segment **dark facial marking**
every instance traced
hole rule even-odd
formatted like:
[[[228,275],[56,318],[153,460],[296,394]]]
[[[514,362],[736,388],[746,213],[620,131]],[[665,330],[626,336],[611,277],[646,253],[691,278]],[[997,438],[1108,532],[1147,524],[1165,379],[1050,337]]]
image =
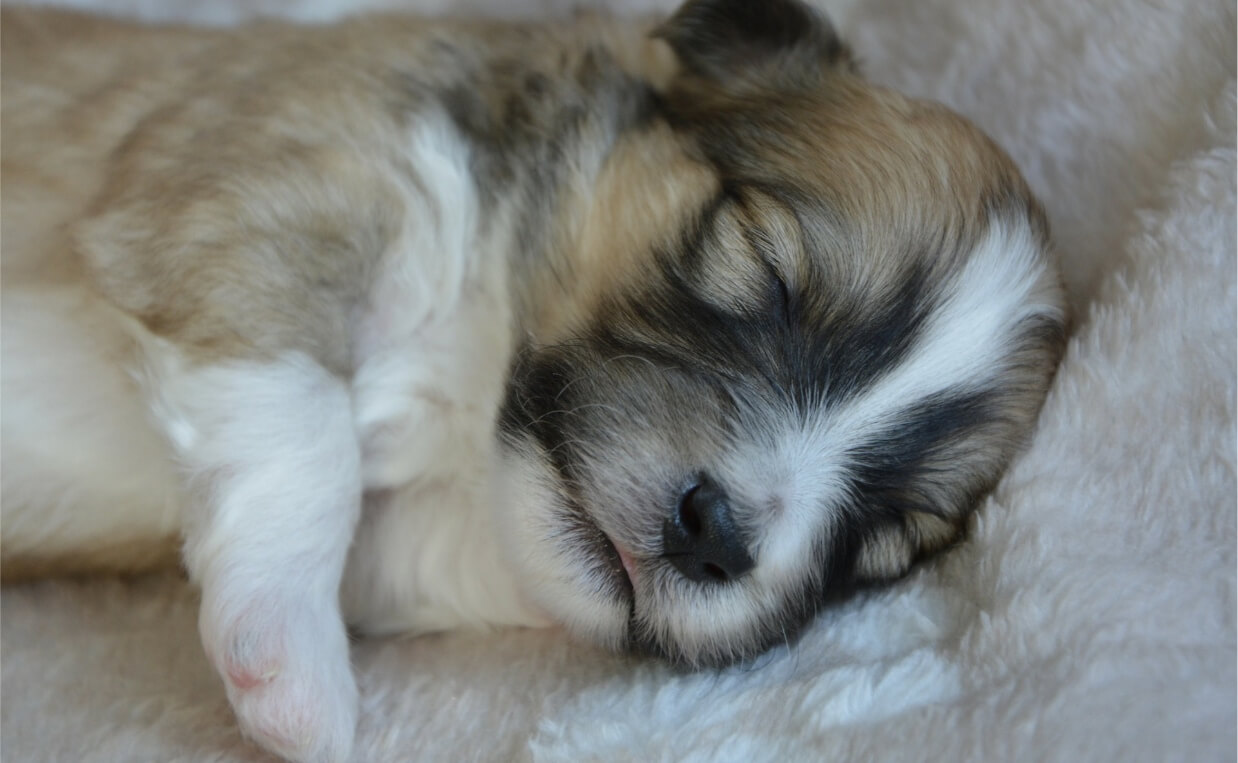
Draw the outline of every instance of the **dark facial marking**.
[[[909,510],[940,514],[941,508],[917,493],[916,486],[933,476],[926,465],[938,459],[943,446],[957,442],[968,432],[979,426],[992,425],[996,412],[991,391],[947,390],[922,399],[899,415],[897,427],[862,444],[848,452],[856,490],[868,512],[899,514]]]

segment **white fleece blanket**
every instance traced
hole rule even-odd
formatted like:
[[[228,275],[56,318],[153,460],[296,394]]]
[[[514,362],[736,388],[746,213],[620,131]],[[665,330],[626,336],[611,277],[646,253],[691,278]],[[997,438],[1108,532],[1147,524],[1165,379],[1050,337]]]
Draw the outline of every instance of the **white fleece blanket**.
[[[1235,12],[1231,0],[1149,3],[1144,0],[845,0],[832,4],[836,19],[873,79],[948,103],[980,124],[1014,155],[1049,210],[1077,314],[1073,338],[1032,444],[977,515],[970,541],[893,588],[823,614],[800,640],[747,666],[693,675],[575,645],[557,631],[518,631],[362,642],[353,651],[364,703],[356,760],[927,760],[1233,760],[1235,756],[1235,376]],[[267,761],[238,736],[222,690],[197,645],[194,592],[181,580],[153,577],[136,581],[48,582],[3,589],[2,602],[2,738],[5,761]],[[78,4],[155,17],[225,24],[257,9],[317,20],[338,13],[339,0],[74,0]],[[454,8],[511,16],[563,11],[572,0],[461,0]],[[440,11],[447,0],[367,0]],[[633,0],[622,12],[669,6],[671,0]]]

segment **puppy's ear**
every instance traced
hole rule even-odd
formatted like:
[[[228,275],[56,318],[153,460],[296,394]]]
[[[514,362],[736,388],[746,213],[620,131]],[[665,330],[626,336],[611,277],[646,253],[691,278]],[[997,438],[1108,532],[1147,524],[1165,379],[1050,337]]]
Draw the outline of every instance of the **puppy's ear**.
[[[823,70],[833,67],[855,68],[849,50],[838,37],[832,25],[826,18],[798,0],[688,0],[670,19],[654,31],[654,35],[668,41],[686,72],[726,86],[758,78],[767,84],[772,80],[789,87],[814,83]]]

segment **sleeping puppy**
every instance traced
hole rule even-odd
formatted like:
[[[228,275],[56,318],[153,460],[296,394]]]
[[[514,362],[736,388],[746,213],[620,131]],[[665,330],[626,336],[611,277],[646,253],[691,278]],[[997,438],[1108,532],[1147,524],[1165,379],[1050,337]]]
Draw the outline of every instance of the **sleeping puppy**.
[[[656,28],[595,18],[537,27],[369,16],[322,28],[263,24],[232,30],[138,27],[66,14],[6,8],[3,17],[3,568],[6,579],[51,572],[136,571],[177,553],[202,592],[200,635],[246,734],[290,760],[340,760],[350,752],[358,706],[346,632],[431,632],[466,625],[559,623],[585,640],[708,666],[752,656],[805,624],[821,605],[859,585],[899,578],[914,561],[953,542],[1030,431],[1063,346],[1063,299],[1042,212],[1008,158],[976,129],[945,109],[865,84],[829,24],[796,1],[693,0]]]

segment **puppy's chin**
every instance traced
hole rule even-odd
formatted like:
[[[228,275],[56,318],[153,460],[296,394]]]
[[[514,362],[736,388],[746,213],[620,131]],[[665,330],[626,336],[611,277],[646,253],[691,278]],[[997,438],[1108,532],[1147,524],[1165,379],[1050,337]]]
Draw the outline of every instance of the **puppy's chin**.
[[[494,522],[500,531],[500,548],[518,578],[518,584],[528,598],[577,637],[617,651],[630,646],[630,625],[633,602],[632,586],[614,546],[577,504],[560,488],[561,483],[540,446],[527,436],[509,439],[496,457],[493,473],[496,500],[491,505]]]

